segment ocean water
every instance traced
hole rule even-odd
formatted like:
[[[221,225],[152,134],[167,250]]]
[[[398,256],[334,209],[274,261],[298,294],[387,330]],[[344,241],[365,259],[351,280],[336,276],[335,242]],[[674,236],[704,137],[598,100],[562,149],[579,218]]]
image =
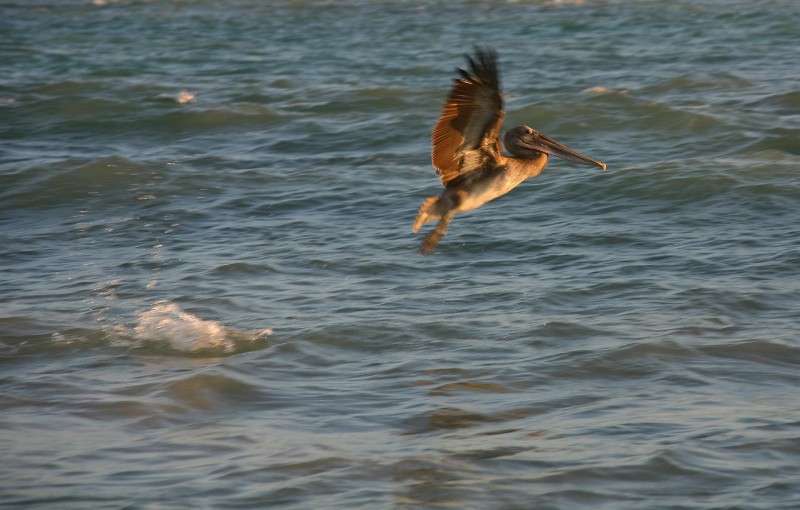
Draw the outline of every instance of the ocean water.
[[[471,1],[44,0],[0,3],[0,508],[116,509],[199,508],[351,509],[356,508],[596,509],[800,509],[800,3],[790,0],[591,0]],[[509,127],[525,123],[608,165],[608,171],[553,160],[543,174],[478,210],[458,216],[432,256],[417,253],[423,235],[410,232],[419,204],[441,189],[430,163],[430,134],[453,76],[476,43],[498,49]]]

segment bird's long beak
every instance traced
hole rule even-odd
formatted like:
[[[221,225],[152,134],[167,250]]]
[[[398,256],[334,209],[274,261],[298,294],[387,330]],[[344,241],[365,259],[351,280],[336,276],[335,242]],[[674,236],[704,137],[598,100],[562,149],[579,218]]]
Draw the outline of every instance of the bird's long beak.
[[[535,132],[532,136],[524,140],[521,144],[531,149],[549,154],[575,163],[600,167],[603,171],[606,169],[606,164],[590,158],[556,141],[539,132]]]

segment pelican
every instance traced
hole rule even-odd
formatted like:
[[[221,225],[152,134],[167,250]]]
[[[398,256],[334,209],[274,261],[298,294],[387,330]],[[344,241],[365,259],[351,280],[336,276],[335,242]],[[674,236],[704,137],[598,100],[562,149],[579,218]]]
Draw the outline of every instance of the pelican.
[[[413,227],[415,233],[426,223],[439,220],[437,227],[427,235],[420,249],[421,253],[430,253],[446,233],[449,224],[456,214],[472,210],[507,193],[525,180],[536,176],[544,170],[550,155],[580,164],[597,166],[605,171],[606,165],[577,152],[527,126],[518,126],[506,132],[501,146],[499,132],[505,114],[500,91],[496,51],[485,48],[476,48],[476,58],[466,56],[470,70],[456,69],[460,74],[446,100],[441,114],[432,134],[432,162],[445,188],[439,197],[428,197],[422,204]],[[503,145],[511,156],[500,153]]]

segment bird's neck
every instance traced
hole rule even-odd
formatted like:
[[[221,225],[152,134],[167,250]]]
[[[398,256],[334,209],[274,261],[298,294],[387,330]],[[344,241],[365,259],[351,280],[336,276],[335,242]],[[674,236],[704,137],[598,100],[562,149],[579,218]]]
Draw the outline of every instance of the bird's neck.
[[[506,164],[509,172],[521,181],[527,179],[534,177],[541,173],[544,169],[548,160],[548,155],[542,152],[540,155],[534,158],[525,158],[509,157],[506,159],[507,163]]]

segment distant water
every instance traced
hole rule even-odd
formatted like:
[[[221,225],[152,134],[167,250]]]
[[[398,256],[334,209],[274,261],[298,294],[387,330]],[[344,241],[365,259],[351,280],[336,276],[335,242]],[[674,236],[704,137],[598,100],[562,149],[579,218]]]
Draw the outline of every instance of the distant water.
[[[41,0],[0,3],[0,505],[4,508],[253,508],[320,509],[385,508],[561,509],[799,509],[800,493],[800,3],[793,0],[337,1],[198,0],[194,1]],[[476,42],[499,49],[508,127],[527,123],[609,166],[607,172],[554,160],[543,174],[502,198],[456,220],[433,256],[421,256],[411,226],[421,200],[441,190],[430,163],[430,133],[457,67]]]

